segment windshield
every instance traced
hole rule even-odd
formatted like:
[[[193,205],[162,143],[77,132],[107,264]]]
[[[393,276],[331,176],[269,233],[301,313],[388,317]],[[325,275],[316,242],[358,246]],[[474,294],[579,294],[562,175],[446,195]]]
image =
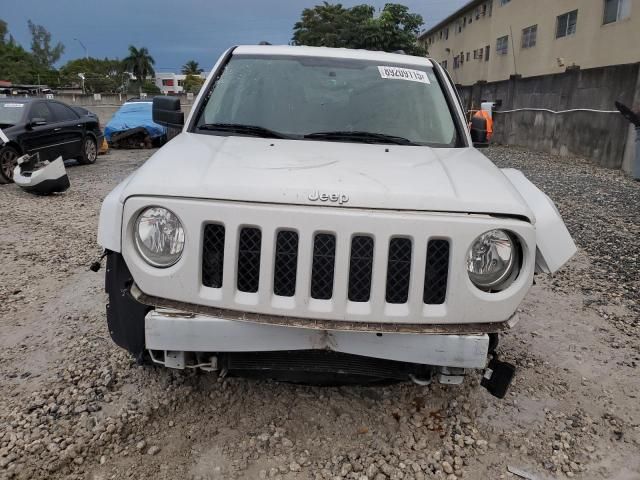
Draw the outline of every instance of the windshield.
[[[23,114],[26,107],[24,103],[20,103],[0,102],[0,126],[8,126],[18,124],[22,118]]]
[[[308,57],[276,57],[239,55],[232,58],[217,81],[204,109],[196,121],[196,131],[211,134],[229,134],[229,127],[244,126],[259,127],[241,133],[280,136],[290,138],[325,140],[333,138],[342,141],[358,141],[364,138],[370,143],[390,143],[384,138],[406,140],[405,144],[455,147],[457,137],[454,122],[438,80],[431,67],[380,63],[361,60]],[[215,130],[220,125],[227,130]]]

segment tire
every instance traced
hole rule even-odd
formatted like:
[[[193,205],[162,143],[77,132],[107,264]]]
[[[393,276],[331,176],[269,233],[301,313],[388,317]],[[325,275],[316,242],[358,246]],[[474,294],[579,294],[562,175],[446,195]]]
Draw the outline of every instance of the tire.
[[[0,149],[0,184],[13,183],[13,170],[17,164],[17,160],[19,156],[19,152],[15,148],[10,146],[5,147]]]
[[[87,135],[84,140],[82,145],[82,149],[79,160],[79,164],[88,165],[93,164],[96,162],[98,155],[98,149],[96,140],[91,136]]]

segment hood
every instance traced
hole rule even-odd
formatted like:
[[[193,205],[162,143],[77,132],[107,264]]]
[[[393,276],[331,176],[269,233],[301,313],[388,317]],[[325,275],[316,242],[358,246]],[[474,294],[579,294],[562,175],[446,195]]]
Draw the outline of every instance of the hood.
[[[352,143],[286,140],[182,133],[153,155],[129,180],[123,190],[122,201],[134,195],[168,196],[251,202],[375,209],[503,214],[523,216],[533,221],[533,215],[522,197],[501,171],[480,152],[472,148],[440,148]]]

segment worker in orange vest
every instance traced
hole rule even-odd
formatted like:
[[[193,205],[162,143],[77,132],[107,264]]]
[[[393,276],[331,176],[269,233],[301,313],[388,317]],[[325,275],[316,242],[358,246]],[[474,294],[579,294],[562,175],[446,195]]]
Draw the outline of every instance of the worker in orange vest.
[[[473,116],[474,118],[483,119],[486,125],[486,136],[487,142],[491,140],[493,133],[493,121],[490,112],[481,109],[477,111]]]

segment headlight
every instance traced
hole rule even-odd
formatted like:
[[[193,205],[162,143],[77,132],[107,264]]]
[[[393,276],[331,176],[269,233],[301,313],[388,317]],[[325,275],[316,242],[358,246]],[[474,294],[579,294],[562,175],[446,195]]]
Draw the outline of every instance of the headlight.
[[[178,217],[170,211],[161,207],[150,207],[140,213],[136,221],[134,234],[136,246],[140,254],[150,265],[161,268],[165,268],[174,265],[180,258],[184,249],[185,239],[184,230]]]
[[[503,290],[514,277],[514,271],[518,267],[520,252],[511,235],[503,230],[492,230],[481,235],[474,241],[467,254],[467,269],[470,279],[478,288],[488,291],[494,291]]]

